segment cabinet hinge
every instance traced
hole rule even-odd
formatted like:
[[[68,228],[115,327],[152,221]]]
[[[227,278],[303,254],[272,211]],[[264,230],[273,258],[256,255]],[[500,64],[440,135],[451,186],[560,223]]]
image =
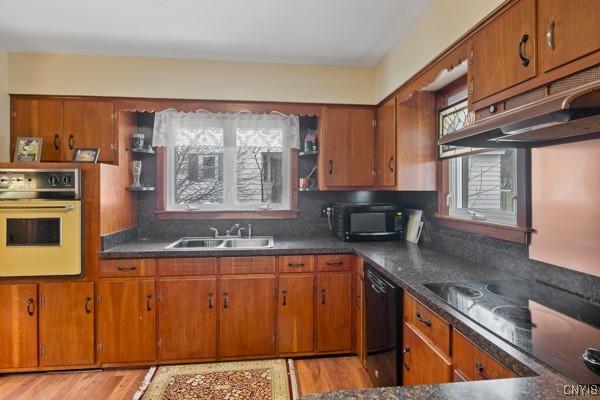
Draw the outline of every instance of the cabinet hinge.
[[[45,346],[44,344],[40,344],[40,356],[44,356],[45,354]]]
[[[372,124],[373,128],[376,128],[377,122],[377,120],[375,119],[373,119]]]
[[[116,113],[114,112],[112,113],[111,114],[111,119],[114,120],[116,119]]]
[[[273,293],[273,295],[275,298],[278,297],[278,288],[274,288]]]
[[[157,293],[157,300],[160,302],[162,302],[162,290],[158,290]]]
[[[162,338],[159,338],[157,341],[157,346],[160,347],[161,347],[162,343]]]
[[[275,332],[273,332],[272,337],[272,342],[275,343],[276,343],[276,341],[277,333]]]
[[[40,306],[45,306],[45,297],[44,295],[40,295]]]
[[[97,352],[100,353],[103,351],[103,346],[101,341],[98,341],[97,344]]]
[[[97,297],[97,303],[100,304],[101,304],[102,300],[102,298],[101,293],[98,293],[96,297]]]
[[[317,332],[315,331],[312,333],[313,341],[316,341],[317,339]]]

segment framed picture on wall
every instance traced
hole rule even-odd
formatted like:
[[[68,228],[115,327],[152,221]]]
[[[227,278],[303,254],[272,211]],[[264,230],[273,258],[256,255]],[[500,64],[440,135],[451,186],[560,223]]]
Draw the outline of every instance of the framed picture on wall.
[[[14,158],[14,162],[40,162],[43,144],[43,139],[35,137],[18,137],[16,141]]]
[[[100,150],[99,148],[76,148],[73,154],[72,162],[91,163],[96,163],[98,159]]]

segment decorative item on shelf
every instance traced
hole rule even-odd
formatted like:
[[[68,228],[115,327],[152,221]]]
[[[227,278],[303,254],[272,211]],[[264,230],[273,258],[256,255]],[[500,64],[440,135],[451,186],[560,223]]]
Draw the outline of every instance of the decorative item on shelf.
[[[133,181],[132,185],[130,186],[133,188],[137,188],[141,187],[140,176],[141,178],[142,166],[142,161],[138,160],[135,160],[131,162],[131,170]]]
[[[318,151],[317,148],[317,131],[315,130],[309,129],[305,137],[304,142],[304,149],[303,153],[314,153]]]
[[[144,143],[145,135],[141,133],[137,133],[132,135],[132,150],[137,150],[144,149]]]
[[[18,137],[16,141],[15,151],[14,158],[14,162],[40,162],[43,145],[43,139],[35,137]]]
[[[314,166],[310,172],[306,177],[303,177],[299,178],[299,190],[301,191],[305,191],[318,190],[318,187],[316,177],[317,166]]]
[[[98,159],[100,150],[99,148],[75,148],[72,159],[73,162],[88,163],[96,163]]]

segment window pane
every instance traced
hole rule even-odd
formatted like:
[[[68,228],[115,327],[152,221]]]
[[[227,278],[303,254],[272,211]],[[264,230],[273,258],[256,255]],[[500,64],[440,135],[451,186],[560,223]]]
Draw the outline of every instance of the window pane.
[[[223,136],[223,130],[208,130],[190,135],[184,144],[175,148],[175,202],[179,205],[193,205],[222,204],[224,200],[223,183],[223,153],[224,149]]]
[[[237,153],[235,170],[236,176],[237,202],[245,204],[265,204],[269,203],[278,204],[283,202],[283,163],[282,154],[283,148],[282,133],[279,129],[266,130],[236,129],[236,138]]]
[[[450,211],[451,215],[506,224],[515,224],[516,220],[515,200],[517,195],[516,188],[516,149],[503,149],[452,159],[450,171],[451,200]]]

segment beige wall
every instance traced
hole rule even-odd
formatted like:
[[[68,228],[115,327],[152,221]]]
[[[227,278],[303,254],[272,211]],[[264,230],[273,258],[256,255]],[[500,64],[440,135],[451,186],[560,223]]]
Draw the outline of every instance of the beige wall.
[[[8,86],[7,52],[1,49],[0,50],[0,162],[9,160],[9,109]]]
[[[71,95],[127,96],[136,97],[210,99],[343,103],[372,104],[374,96],[374,72],[372,68],[356,68],[323,66],[222,62],[194,60],[67,55],[10,53],[8,57],[9,71],[9,93]]]
[[[434,0],[425,12],[396,44],[377,66],[375,72],[375,99],[377,103],[396,89],[422,68],[503,2],[503,0]]]

